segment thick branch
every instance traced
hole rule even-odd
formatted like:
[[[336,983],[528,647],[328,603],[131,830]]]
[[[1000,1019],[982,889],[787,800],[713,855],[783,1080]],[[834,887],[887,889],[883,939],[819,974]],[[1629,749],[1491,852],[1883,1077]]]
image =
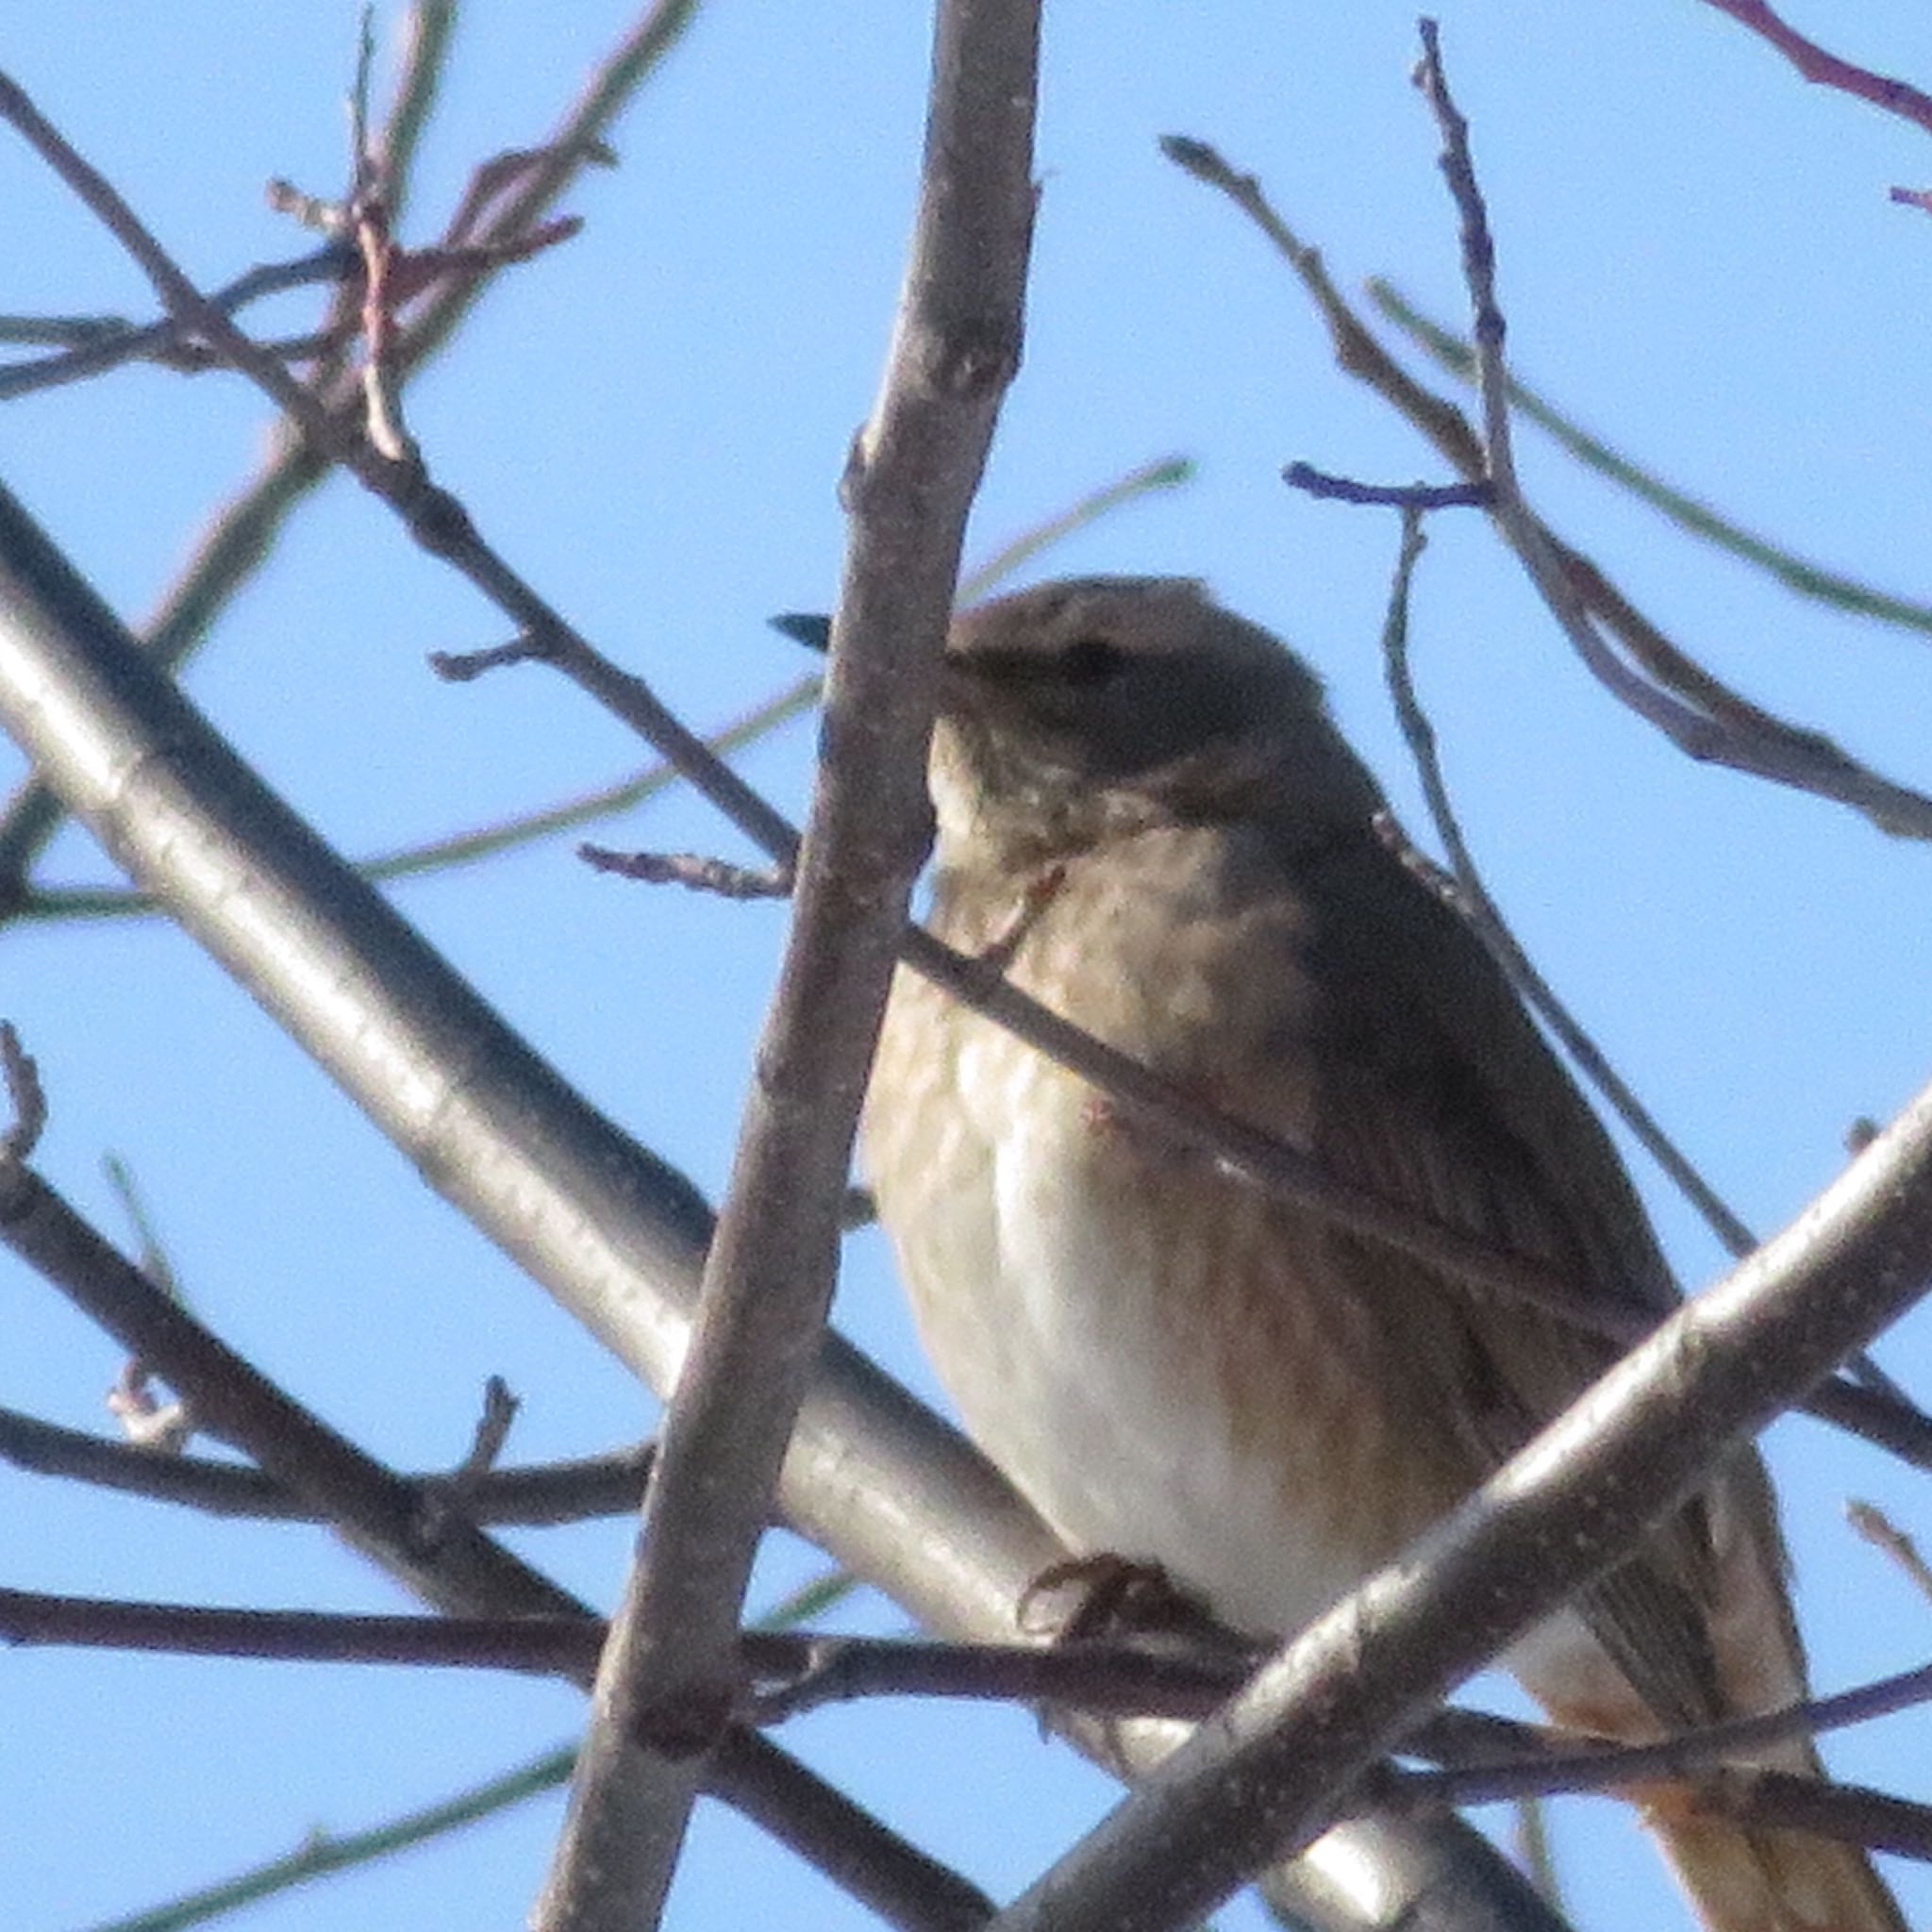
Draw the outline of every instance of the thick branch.
[[[1805,1215],[1631,1354],[1454,1514],[1294,1641],[1228,1708],[994,1923],[1000,1932],[1148,1932],[1187,1924],[1211,1908],[1255,1869],[1320,1830],[1349,1784],[1416,1716],[1534,1623],[1604,1574],[1690,1493],[1725,1446],[1757,1429],[1838,1360],[1913,1305],[1932,1277],[1932,1089],[1928,1089]]]
[[[792,931],[759,1048],[729,1191],[708,1259],[691,1349],[672,1401],[647,1499],[638,1562],[607,1646],[563,1836],[534,1920],[541,1932],[617,1932],[656,1922],[706,1755],[729,1707],[739,1608],[778,1469],[819,1344],[836,1269],[851,1141],[913,881],[925,854],[924,755],[965,529],[1002,396],[1018,365],[1033,206],[1031,164],[1039,29],[1038,0],[945,0],[938,11],[926,148],[912,250],[882,390],[846,471],[844,493],[852,526],[832,644],[818,786],[797,868]],[[668,1718],[678,1736],[670,1749],[639,1754],[629,1740]]]
[[[329,473],[325,457],[285,419],[272,431],[271,451],[256,475],[211,520],[193,558],[144,627],[143,644],[163,666],[177,663],[198,644],[235,591],[262,561],[296,505]],[[597,151],[598,138],[682,33],[696,9],[696,0],[651,0],[620,37],[529,165],[491,201],[486,218],[470,221],[458,238],[483,249],[512,249]],[[0,815],[0,919],[25,899],[25,874],[59,823],[59,807],[43,783],[35,778],[18,791]],[[442,285],[412,312],[394,375],[399,382],[439,352],[494,278],[487,273]],[[391,178],[403,185],[424,106],[423,87],[433,83],[436,48],[419,45],[407,63],[392,113],[378,139],[379,156]],[[335,413],[353,406],[358,383],[337,357],[316,371],[311,381],[325,408]]]
[[[185,1394],[209,1424],[243,1447],[382,1569],[426,1602],[454,1615],[488,1613],[560,1633],[557,1646],[535,1667],[590,1684],[595,1644],[582,1634],[597,1624],[590,1608],[499,1543],[357,1448],[228,1349],[131,1266],[33,1173],[15,1160],[0,1160],[0,1238]],[[706,1785],[908,1932],[964,1923],[954,1907],[968,1887],[765,1740],[734,1728],[707,1764]],[[134,1641],[231,1651],[239,1624],[269,1629],[275,1620],[174,1606],[80,1606],[72,1627],[94,1632],[87,1641]],[[463,1642],[462,1627],[426,1619],[397,1620],[417,1642]],[[311,1646],[329,1619],[301,1620]],[[278,1654],[264,1638],[255,1654]]]

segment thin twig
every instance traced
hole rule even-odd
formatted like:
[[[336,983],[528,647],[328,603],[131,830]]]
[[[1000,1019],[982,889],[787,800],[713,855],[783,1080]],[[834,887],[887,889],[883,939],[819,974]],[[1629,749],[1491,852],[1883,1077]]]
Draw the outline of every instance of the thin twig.
[[[484,541],[462,503],[433,482],[413,446],[381,449],[364,440],[351,423],[301,385],[206,299],[116,192],[38,111],[16,83],[0,74],[0,116],[11,122],[137,261],[172,311],[191,322],[283,409],[316,451],[345,469],[398,514],[420,545],[447,561],[511,618],[532,655],[541,657],[608,706],[641,734],[723,812],[763,844],[787,834],[782,820],[661,704],[644,681],[608,660]]]
[[[1165,1651],[1127,1642],[1053,1647],[830,1635],[783,1628],[769,1618],[737,1639],[740,1708],[751,1722],[771,1725],[837,1703],[891,1698],[1063,1705],[1104,1716],[1208,1717],[1252,1677],[1266,1654],[1233,1641]],[[68,1596],[0,1587],[0,1641],[227,1657],[495,1671],[580,1677],[594,1660],[604,1627],[594,1616],[445,1617],[243,1609]],[[1457,1806],[1618,1790],[1635,1784],[1688,1779],[1778,1744],[1876,1721],[1932,1701],[1932,1666],[1922,1666],[1843,1692],[1698,1728],[1651,1745],[1579,1744],[1565,1733],[1471,1710],[1430,1715],[1401,1740],[1402,1754],[1434,1760],[1441,1769],[1384,1773],[1407,1798]]]
[[[1606,1098],[1674,1183],[1696,1208],[1734,1257],[1747,1253],[1757,1244],[1755,1236],[1726,1206],[1624,1080],[1522,948],[1489,891],[1465,837],[1441,768],[1435,731],[1420,701],[1410,670],[1407,641],[1407,590],[1414,560],[1407,519],[1382,640],[1385,670],[1391,701],[1421,785],[1426,808],[1450,864],[1446,880],[1423,862],[1391,819],[1383,834],[1421,878],[1431,885],[1477,933],[1512,984],[1556,1035],[1567,1054]]]
[[[192,282],[121,195],[40,112],[12,77],[0,73],[0,117],[9,122],[142,270],[169,312],[226,356],[293,419],[315,446],[352,470],[374,490],[404,492],[412,479],[391,475],[389,460],[363,447],[325,407]]]
[[[418,1491],[313,1415],[229,1349],[130,1266],[31,1170],[18,1163],[0,1167],[0,1240],[191,1400],[199,1416],[321,1510],[345,1539],[429,1604],[447,1612],[581,1623],[592,1616],[587,1607],[468,1522],[446,1514],[426,1540]],[[929,1859],[763,1739],[735,1728],[721,1740],[707,1768],[707,1786],[760,1822],[896,1924],[926,1932],[932,1924],[917,1902],[930,1896],[936,1866]],[[589,1681],[589,1655],[569,1674]]]
[[[1846,1516],[1856,1532],[1892,1559],[1928,1599],[1932,1599],[1932,1566],[1928,1566],[1910,1539],[1873,1505],[1855,1500],[1846,1506]]]
[[[1707,4],[1732,17],[1778,50],[1807,81],[1854,94],[1932,133],[1932,96],[1899,79],[1883,76],[1833,55],[1785,23],[1763,0],[1707,0]]]
[[[1563,1909],[1562,1888],[1556,1862],[1546,1804],[1542,1799],[1531,1797],[1518,1801],[1512,1815],[1511,1847],[1517,1860],[1539,1893],[1559,1911]]]
[[[1898,596],[1813,563],[1721,516],[1702,501],[1666,483],[1587,430],[1512,374],[1507,382],[1512,410],[1535,424],[1576,459],[1647,504],[1680,527],[1768,573],[1790,591],[1857,615],[1870,617],[1922,633],[1932,632],[1932,607]],[[1365,288],[1376,308],[1452,375],[1468,379],[1474,364],[1468,343],[1424,313],[1387,279],[1370,278]]]
[[[135,1234],[139,1248],[139,1265],[145,1275],[175,1299],[182,1299],[181,1280],[126,1160],[110,1153],[102,1158],[103,1171]]]
[[[1407,630],[1409,583],[1421,544],[1420,525],[1408,510],[1384,628],[1383,654],[1391,701],[1415,766],[1428,812],[1451,866],[1445,874],[1415,847],[1391,813],[1381,814],[1377,829],[1407,867],[1471,925],[1517,991],[1550,1029],[1568,1055],[1736,1258],[1755,1248],[1757,1240],[1672,1139],[1556,991],[1517,940],[1491,893],[1467,841],[1441,770],[1436,735],[1416,691],[1408,663]],[[1857,1379],[1905,1412],[1924,1415],[1876,1363],[1861,1353],[1848,1366]]]
[[[1932,1702],[1932,1666],[1922,1666],[1832,1695],[1801,1701],[1760,1715],[1724,1721],[1651,1744],[1567,1746],[1560,1733],[1545,1733],[1543,1749],[1513,1759],[1455,1768],[1452,1751],[1446,1759],[1453,1768],[1399,1774],[1413,1788],[1457,1807],[1535,1795],[1549,1796],[1686,1777],[1786,1742],[1871,1722]],[[1437,1756],[1425,1730],[1412,1743],[1419,1756]]]
[[[790,895],[793,884],[789,869],[775,866],[749,867],[704,855],[640,851],[621,852],[586,842],[577,848],[578,857],[594,869],[648,883],[669,883],[727,898],[741,900],[782,898]]]
[[[72,340],[59,353],[0,367],[0,402],[94,376],[129,361],[151,360],[180,368],[209,367],[209,356],[193,326],[170,314],[152,324],[137,325],[116,318],[65,318],[56,337]],[[229,315],[268,295],[312,284],[339,282],[356,265],[352,250],[334,242],[293,261],[253,268],[208,297],[210,303]],[[24,340],[28,319],[19,318],[4,333],[4,340]],[[274,354],[289,355],[291,345],[272,345]]]
[[[520,1406],[505,1379],[493,1374],[486,1379],[483,1402],[469,1449],[455,1469],[433,1482],[425,1489],[422,1534],[432,1544],[441,1538],[450,1518],[477,1522],[475,1501],[503,1451]]]
[[[1482,479],[1454,484],[1375,485],[1324,472],[1298,459],[1286,467],[1281,475],[1287,485],[1317,499],[1340,501],[1360,506],[1382,506],[1422,510],[1464,507],[1488,508],[1493,500],[1492,485]]]
[[[432,115],[446,70],[456,20],[456,0],[413,0],[397,28],[400,43],[390,104],[369,145],[372,161],[384,184],[393,218],[405,212],[418,146]]]
[[[1241,1651],[1162,1654],[1126,1646],[1054,1648],[824,1635],[794,1630],[746,1629],[736,1638],[733,1697],[748,1721],[769,1725],[835,1703],[888,1697],[1063,1704],[1110,1715],[1206,1716],[1243,1682],[1259,1657]],[[265,1610],[82,1597],[0,1587],[0,1641],[250,1659],[506,1672],[582,1679],[592,1670],[606,1633],[602,1620],[587,1613],[479,1617]]]
[[[1553,557],[1574,590],[1557,593],[1574,617],[1579,603],[1588,617],[1599,620],[1633,662],[1627,665],[1588,622],[1569,636],[1598,681],[1689,755],[1846,804],[1890,834],[1932,839],[1932,798],[1886,778],[1852,758],[1822,733],[1791,725],[1734,693],[1663,636],[1591,560],[1532,518],[1531,551],[1546,562]],[[1227,196],[1269,239],[1302,281],[1328,326],[1339,366],[1373,388],[1425,436],[1451,465],[1472,481],[1487,475],[1484,445],[1457,407],[1424,388],[1397,364],[1339,293],[1315,250],[1303,243],[1277,215],[1254,176],[1239,173],[1207,142],[1171,135],[1160,142],[1164,153],[1187,173]]]
[[[614,784],[495,823],[355,860],[356,870],[367,879],[385,880],[432,874],[478,861],[635,807],[681,780],[677,767],[661,760]],[[1140,466],[1028,529],[961,575],[960,599],[967,602],[984,593],[1048,544],[1152,491],[1179,487],[1193,474],[1188,458],[1170,458]],[[34,887],[16,915],[30,920],[148,916],[161,910],[152,895],[125,888]],[[721,757],[742,748],[809,710],[822,695],[822,678],[815,675],[801,677],[704,739],[707,747]],[[431,667],[443,672],[448,654],[431,654]],[[455,654],[459,666],[474,654]]]
[[[263,1471],[237,1463],[182,1455],[162,1456],[0,1407],[0,1459],[20,1470],[74,1480],[219,1516],[287,1521],[326,1522],[325,1512]],[[601,1456],[486,1470],[468,1491],[465,1514],[479,1524],[554,1525],[622,1514],[639,1507],[652,1449],[646,1443]],[[427,1472],[399,1477],[418,1492],[420,1502],[447,1475]]]
[[[1509,380],[1504,358],[1506,323],[1496,296],[1494,249],[1469,147],[1468,124],[1455,107],[1441,65],[1437,24],[1425,18],[1420,24],[1424,53],[1420,77],[1444,142],[1441,166],[1458,212],[1464,273],[1470,295],[1476,385],[1482,412],[1485,475],[1496,491],[1491,513],[1586,662],[1602,641],[1558,547],[1529,510],[1515,478],[1510,429]],[[1655,1156],[1736,1257],[1750,1252],[1755,1239],[1678,1151],[1558,1001],[1516,943],[1481,881],[1458,833],[1451,849],[1457,875],[1471,894],[1480,928],[1586,1069],[1635,1126],[1639,1121]],[[1855,1371],[1866,1384],[1903,1400],[1903,1395],[1871,1358],[1860,1355]],[[1455,825],[1438,772],[1430,807],[1440,824]]]
[[[535,637],[521,637],[507,643],[459,653],[429,652],[426,660],[434,675],[447,683],[467,683],[498,669],[545,658],[549,641]]]
[[[1491,517],[1582,660],[1627,704],[1674,735],[1702,733],[1702,724],[1680,704],[1647,686],[1620,661],[1598,631],[1584,598],[1549,533],[1536,521],[1524,498],[1515,475],[1503,351],[1507,327],[1495,292],[1493,245],[1469,151],[1467,124],[1454,106],[1441,64],[1437,24],[1424,18],[1420,24],[1424,50],[1418,79],[1436,117],[1442,143],[1440,165],[1457,212],[1464,276],[1471,306],[1481,431],[1478,473],[1495,489]]]
[[[438,1607],[459,1609],[483,1602],[513,1611],[572,1613],[575,1602],[485,1536],[460,1524],[449,1524],[432,1551],[422,1546],[419,1491],[371,1459],[225,1345],[175,1300],[136,1270],[30,1168],[16,1167],[0,1179],[0,1240],[186,1399],[203,1425],[247,1451],[263,1469],[322,1511],[352,1543]]]
[[[592,74],[550,139],[532,150],[491,197],[479,233],[447,234],[446,242],[503,251],[505,258],[583,167],[608,157],[600,137],[681,37],[697,10],[697,0],[648,0]],[[173,667],[193,651],[235,592],[263,560],[288,516],[328,472],[326,459],[285,422],[272,431],[272,449],[257,473],[211,520],[195,553],[145,625],[144,645],[159,664]],[[16,912],[26,898],[25,874],[60,823],[60,807],[37,776],[25,783],[0,816],[0,921]],[[398,374],[410,375],[435,357],[494,280],[489,272],[446,280],[411,315]],[[377,142],[399,194],[408,185],[401,172],[440,73],[430,57],[441,56],[447,35],[432,32],[400,77],[390,123]],[[336,358],[311,373],[309,383],[331,411],[349,408],[355,397],[355,376]],[[337,340],[346,348],[355,298],[346,286],[338,289],[331,324]]]

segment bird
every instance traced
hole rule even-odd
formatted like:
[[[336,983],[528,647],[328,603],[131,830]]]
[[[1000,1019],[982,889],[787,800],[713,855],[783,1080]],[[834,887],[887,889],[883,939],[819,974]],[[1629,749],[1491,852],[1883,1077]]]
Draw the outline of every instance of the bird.
[[[935,823],[930,929],[1174,1087],[1309,1155],[1325,1170],[1499,1247],[1557,1268],[1594,1297],[1661,1319],[1678,1291],[1619,1154],[1478,937],[1382,836],[1383,793],[1331,720],[1317,675],[1272,633],[1223,608],[1191,577],[1090,576],[1044,583],[963,610],[950,626],[927,773]],[[921,1342],[969,1435],[1075,1555],[1150,1565],[1242,1635],[1285,1641],[1460,1501],[1610,1366],[1616,1342],[1334,1225],[1169,1141],[1054,1060],[902,966],[896,971],[860,1123],[861,1168],[908,1295]],[[1806,1682],[1776,1508],[1760,1458],[1741,1448],[1613,1574],[1517,1643],[1503,1661],[1559,1726],[1638,1742],[1800,1699]],[[1708,1932],[1905,1932],[1905,1922],[1862,1849],[1805,1834],[1742,1827],[1702,1812],[1681,1784],[1633,1792]],[[1807,1742],[1755,1753],[1754,1763],[1815,1773]]]

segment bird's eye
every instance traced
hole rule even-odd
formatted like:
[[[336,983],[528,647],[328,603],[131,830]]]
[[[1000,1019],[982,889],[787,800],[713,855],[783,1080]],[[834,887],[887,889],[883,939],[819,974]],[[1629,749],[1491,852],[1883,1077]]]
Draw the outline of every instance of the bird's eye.
[[[1127,655],[1113,641],[1100,634],[1087,633],[1076,638],[1058,654],[1058,664],[1061,675],[1070,682],[1086,686],[1108,681],[1124,667]]]

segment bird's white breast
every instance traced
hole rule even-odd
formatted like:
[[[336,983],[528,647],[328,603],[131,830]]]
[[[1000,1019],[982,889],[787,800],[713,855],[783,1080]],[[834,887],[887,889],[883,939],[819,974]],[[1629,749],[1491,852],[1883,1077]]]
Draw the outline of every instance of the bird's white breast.
[[[1207,1330],[1227,1312],[1198,1278],[1216,1265],[1211,1230],[1205,1253],[1183,1253],[1150,1179],[1173,1153],[1150,1155],[1141,1132],[1112,1116],[1091,1089],[998,1028],[903,982],[885,1051],[918,1061],[891,1110],[874,1104],[867,1123],[867,1156],[925,1346],[969,1432],[1074,1550],[1155,1561],[1237,1626],[1259,1633],[1290,1630],[1314,1615],[1358,1578],[1364,1567],[1322,1507],[1297,1511],[1295,1472],[1281,1465],[1282,1430],[1242,1426]],[[894,1182],[917,1200],[887,1199]]]

